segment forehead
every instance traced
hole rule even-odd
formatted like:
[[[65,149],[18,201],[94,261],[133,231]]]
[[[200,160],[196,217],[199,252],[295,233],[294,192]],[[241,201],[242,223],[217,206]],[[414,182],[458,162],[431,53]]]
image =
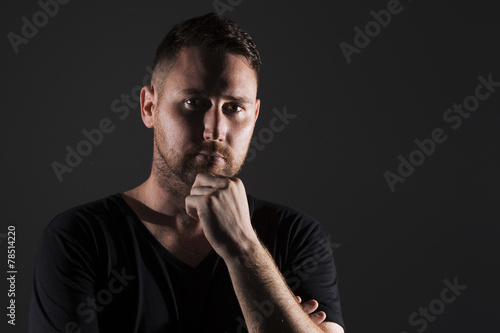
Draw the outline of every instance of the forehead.
[[[206,91],[214,95],[218,95],[229,92],[243,94],[255,98],[257,90],[257,80],[255,70],[249,66],[248,62],[244,56],[227,53],[221,54],[214,54],[200,47],[194,46],[182,48],[178,54],[166,81],[166,89],[183,90],[191,89]]]

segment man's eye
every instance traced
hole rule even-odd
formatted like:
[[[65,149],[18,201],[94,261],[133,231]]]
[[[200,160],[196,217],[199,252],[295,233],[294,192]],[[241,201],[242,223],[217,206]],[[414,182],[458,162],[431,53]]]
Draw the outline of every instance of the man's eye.
[[[236,104],[230,104],[232,105],[228,105],[230,106],[228,107],[231,112],[237,112],[235,113],[243,111],[245,109],[241,106]]]
[[[192,99],[186,99],[185,102],[187,105],[193,106],[196,106],[200,104],[199,100],[198,99],[190,98]]]
[[[184,101],[185,107],[192,110],[205,110],[205,111],[211,107],[211,103],[210,100],[203,98],[189,98]]]

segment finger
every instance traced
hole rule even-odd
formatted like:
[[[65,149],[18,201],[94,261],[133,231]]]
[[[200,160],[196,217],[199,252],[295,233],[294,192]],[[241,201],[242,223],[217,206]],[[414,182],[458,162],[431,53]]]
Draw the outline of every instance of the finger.
[[[196,195],[190,195],[185,198],[185,202],[186,212],[189,216],[197,220],[199,220],[200,215],[202,215],[200,211],[201,207],[205,207],[199,202],[204,199],[204,196]]]
[[[322,311],[319,311],[309,316],[312,321],[317,325],[321,324],[326,318],[326,313]]]
[[[194,186],[191,188],[190,195],[209,195],[216,191],[217,189],[210,186]]]
[[[301,297],[299,296],[295,296],[296,301],[300,304],[302,301]]]
[[[310,300],[306,302],[303,302],[301,305],[303,309],[306,314],[310,314],[314,312],[318,307],[319,305],[317,301],[315,300]]]
[[[226,188],[230,185],[229,184],[231,181],[228,177],[206,173],[199,173],[196,177],[195,181],[192,186],[209,186],[215,188]]]

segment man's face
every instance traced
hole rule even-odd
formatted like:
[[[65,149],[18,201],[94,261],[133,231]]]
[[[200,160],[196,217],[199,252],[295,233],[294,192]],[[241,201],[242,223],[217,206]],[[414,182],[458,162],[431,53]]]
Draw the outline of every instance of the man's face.
[[[233,176],[237,174],[244,162],[258,114],[260,101],[256,99],[257,89],[257,81],[255,72],[247,63],[243,56],[230,54],[218,55],[211,54],[199,47],[184,48],[178,53],[175,63],[169,73],[161,92],[155,91],[152,110],[154,119],[155,167],[165,179],[174,176],[186,186],[191,187],[198,173],[208,172],[225,176]]]

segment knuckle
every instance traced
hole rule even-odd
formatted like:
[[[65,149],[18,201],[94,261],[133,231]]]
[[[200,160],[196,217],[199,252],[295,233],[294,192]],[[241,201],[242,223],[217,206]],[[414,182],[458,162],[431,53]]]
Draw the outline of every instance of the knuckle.
[[[202,173],[198,173],[195,178],[195,182],[193,183],[197,183],[200,182],[204,175]]]
[[[231,180],[227,178],[223,178],[221,182],[223,187],[224,188],[228,188],[230,187],[232,182],[231,181]]]
[[[205,203],[207,207],[212,208],[214,207],[219,196],[219,190],[217,190],[213,192],[212,195],[205,196]]]

